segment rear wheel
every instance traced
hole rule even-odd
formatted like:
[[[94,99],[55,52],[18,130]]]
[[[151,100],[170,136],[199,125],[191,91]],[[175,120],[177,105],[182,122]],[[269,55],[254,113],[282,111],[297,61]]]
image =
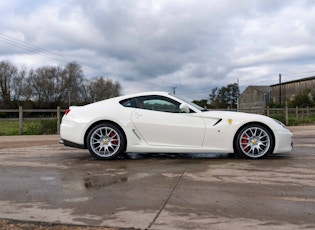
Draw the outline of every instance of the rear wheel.
[[[92,156],[102,160],[111,159],[115,158],[120,154],[124,153],[126,141],[122,131],[115,125],[108,123],[101,123],[92,128],[89,133],[86,140],[87,146]]]
[[[243,127],[238,133],[235,139],[235,152],[247,158],[261,158],[266,156],[272,153],[274,146],[274,140],[273,136],[269,130],[265,127],[259,124],[250,124]]]

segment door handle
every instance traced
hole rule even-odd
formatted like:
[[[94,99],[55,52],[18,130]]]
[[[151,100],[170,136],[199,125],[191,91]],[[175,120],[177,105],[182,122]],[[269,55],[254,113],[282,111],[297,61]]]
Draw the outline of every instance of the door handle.
[[[136,111],[135,116],[138,120],[139,117],[142,117],[142,114],[137,112]]]

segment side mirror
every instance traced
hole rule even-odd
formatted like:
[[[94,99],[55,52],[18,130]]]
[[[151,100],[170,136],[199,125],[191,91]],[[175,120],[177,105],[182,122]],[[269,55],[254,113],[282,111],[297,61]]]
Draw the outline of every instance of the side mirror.
[[[184,103],[182,103],[179,108],[181,112],[189,113],[190,112],[190,108],[189,108],[188,104]]]

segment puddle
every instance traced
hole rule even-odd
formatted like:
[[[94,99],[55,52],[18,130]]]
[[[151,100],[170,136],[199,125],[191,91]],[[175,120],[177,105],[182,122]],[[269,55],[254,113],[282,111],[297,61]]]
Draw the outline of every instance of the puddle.
[[[117,178],[99,177],[91,177],[89,178],[85,178],[84,181],[84,185],[85,189],[100,188],[101,188],[117,184],[127,182],[128,180],[128,178],[127,177]]]

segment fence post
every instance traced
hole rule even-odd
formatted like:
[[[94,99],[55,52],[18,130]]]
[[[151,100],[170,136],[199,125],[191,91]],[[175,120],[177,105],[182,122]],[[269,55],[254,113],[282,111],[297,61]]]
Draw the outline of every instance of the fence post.
[[[270,114],[270,108],[271,107],[267,106],[267,115],[269,118]]]
[[[286,104],[285,109],[285,120],[287,126],[289,123],[289,118],[288,107]]]
[[[296,106],[296,122],[300,121],[299,120],[299,113],[298,115],[299,111],[298,106]]]
[[[57,106],[57,134],[60,134],[60,106]]]
[[[19,135],[23,135],[23,107],[21,106],[19,106]]]

